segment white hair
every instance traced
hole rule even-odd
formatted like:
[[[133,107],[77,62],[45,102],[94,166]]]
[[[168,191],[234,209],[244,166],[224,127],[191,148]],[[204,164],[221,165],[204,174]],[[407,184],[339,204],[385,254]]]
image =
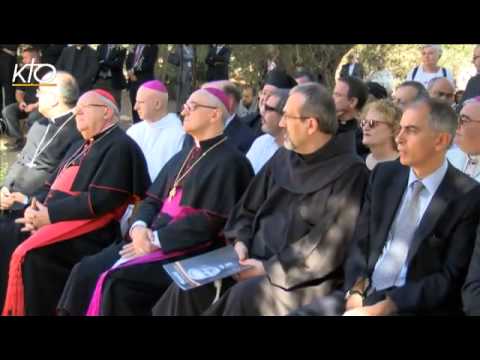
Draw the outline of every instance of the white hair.
[[[120,117],[120,113],[118,107],[115,103],[111,101],[106,97],[105,97],[93,90],[89,92],[91,92],[94,93],[99,100],[105,105],[112,110],[113,114],[113,118],[115,121],[119,120]]]
[[[420,48],[421,51],[426,48],[432,48],[436,50],[439,58],[442,56],[443,51],[441,45],[431,44],[424,44],[426,45],[422,45]]]

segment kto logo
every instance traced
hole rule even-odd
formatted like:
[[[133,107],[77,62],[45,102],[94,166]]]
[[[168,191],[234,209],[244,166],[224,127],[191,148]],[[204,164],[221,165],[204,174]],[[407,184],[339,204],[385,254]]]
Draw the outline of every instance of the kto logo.
[[[22,67],[18,68],[18,64],[15,65],[12,81],[12,86],[30,86],[34,87],[45,86],[57,86],[53,81],[56,76],[56,69],[54,65],[48,64],[35,63],[33,59],[32,62],[28,64],[24,64]],[[42,80],[38,76],[38,71],[43,68],[48,68],[52,71],[49,72],[47,77]],[[24,72],[28,71],[27,80],[23,77],[27,75]],[[32,84],[32,77],[37,82]]]

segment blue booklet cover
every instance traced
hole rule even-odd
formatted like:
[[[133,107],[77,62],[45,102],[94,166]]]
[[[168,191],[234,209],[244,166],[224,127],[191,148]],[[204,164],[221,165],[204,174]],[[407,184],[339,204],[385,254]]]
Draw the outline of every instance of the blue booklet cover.
[[[240,264],[237,254],[232,245],[230,245],[190,258],[174,262],[164,265],[164,269],[181,289],[186,290],[201,286],[232,275],[250,268],[250,266],[245,266]]]

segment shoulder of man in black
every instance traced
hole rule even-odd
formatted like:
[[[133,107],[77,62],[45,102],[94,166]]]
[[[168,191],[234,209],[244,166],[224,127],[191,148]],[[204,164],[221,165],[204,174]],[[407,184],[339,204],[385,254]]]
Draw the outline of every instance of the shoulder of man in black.
[[[144,155],[137,143],[130,137],[123,130],[117,126],[111,133],[93,143],[92,147],[87,156],[88,161],[83,161],[80,171],[80,176],[77,177],[72,187],[72,190],[81,191],[89,187],[91,182],[98,172],[116,182],[122,182],[123,177],[127,183],[129,179],[133,181],[132,191],[136,189],[143,193],[150,184],[150,180]]]

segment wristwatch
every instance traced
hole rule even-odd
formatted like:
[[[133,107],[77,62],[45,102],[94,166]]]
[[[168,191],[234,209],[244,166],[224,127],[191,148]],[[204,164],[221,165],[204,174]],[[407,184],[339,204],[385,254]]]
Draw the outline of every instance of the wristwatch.
[[[343,299],[348,300],[349,298],[349,297],[355,294],[357,294],[361,296],[363,298],[365,298],[364,293],[358,290],[348,290],[345,295],[345,298]]]

